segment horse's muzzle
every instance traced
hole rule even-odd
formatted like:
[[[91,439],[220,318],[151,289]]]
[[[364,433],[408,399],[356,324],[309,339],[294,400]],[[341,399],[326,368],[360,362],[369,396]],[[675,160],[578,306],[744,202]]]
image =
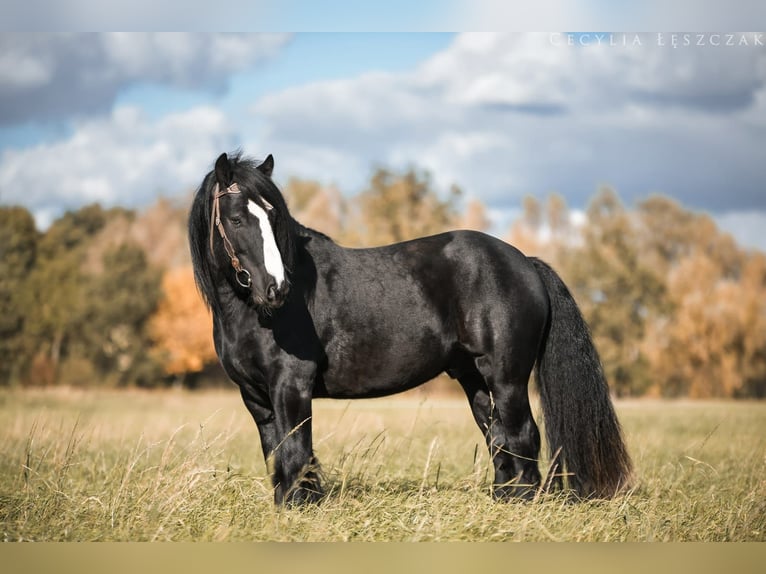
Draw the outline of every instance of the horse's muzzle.
[[[255,302],[259,307],[263,307],[269,309],[277,309],[282,307],[286,301],[289,290],[289,286],[285,283],[282,287],[278,287],[273,283],[267,287],[265,297],[254,293],[253,298]]]

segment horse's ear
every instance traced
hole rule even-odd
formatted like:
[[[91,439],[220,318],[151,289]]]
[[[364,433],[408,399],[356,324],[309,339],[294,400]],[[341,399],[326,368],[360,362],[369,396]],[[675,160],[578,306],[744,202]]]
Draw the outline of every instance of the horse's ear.
[[[274,161],[273,157],[270,153],[266,158],[257,168],[261,172],[268,177],[271,177],[273,171],[274,165]]]
[[[215,171],[216,179],[220,187],[224,189],[231,185],[233,177],[233,172],[226,153],[222,153],[218,158],[215,165]]]

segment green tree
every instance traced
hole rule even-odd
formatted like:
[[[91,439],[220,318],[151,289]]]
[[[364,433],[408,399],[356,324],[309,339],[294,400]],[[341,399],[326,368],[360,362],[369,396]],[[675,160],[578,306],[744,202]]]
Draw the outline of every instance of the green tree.
[[[35,352],[30,377],[32,384],[52,384],[57,381],[62,357],[67,355],[69,344],[80,328],[84,302],[84,289],[88,278],[82,268],[88,242],[105,224],[107,215],[99,205],[89,205],[76,211],[68,212],[54,222],[38,242],[36,263],[28,279],[28,288],[22,295],[22,307],[28,312],[25,327],[25,344]]]
[[[96,371],[107,382],[122,386],[130,385],[149,386],[156,385],[161,373],[158,362],[148,352],[151,346],[148,324],[150,318],[157,308],[161,294],[161,272],[149,265],[144,251],[136,244],[124,243],[106,252],[103,257],[103,272],[91,277],[81,320],[81,326],[75,345],[79,347],[78,354],[90,360]]]
[[[0,207],[0,386],[18,382],[22,374],[21,370],[28,361],[28,349],[25,345],[24,335],[26,316],[23,293],[28,289],[28,278],[34,266],[37,252],[38,235],[32,215],[23,207]]]
[[[115,238],[102,235],[106,228],[117,229],[125,226],[112,224],[121,221],[132,222],[133,213],[123,209],[104,210],[99,205],[90,205],[75,211],[68,212],[54,222],[38,241],[35,265],[28,277],[27,288],[21,294],[21,306],[26,312],[23,338],[31,360],[28,379],[31,384],[91,384],[95,382],[122,384],[149,384],[157,372],[155,362],[145,357],[150,346],[146,325],[159,300],[160,290],[160,273],[150,266],[143,250],[131,242],[127,235]]]

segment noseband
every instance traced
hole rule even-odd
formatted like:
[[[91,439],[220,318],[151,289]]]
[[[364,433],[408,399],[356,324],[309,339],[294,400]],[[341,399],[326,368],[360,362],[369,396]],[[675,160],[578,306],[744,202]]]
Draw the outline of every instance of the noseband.
[[[216,227],[222,239],[225,250],[230,259],[231,264],[235,271],[235,277],[238,284],[245,288],[250,288],[251,284],[251,277],[249,272],[243,268],[239,260],[233,247],[226,234],[220,218],[220,210],[219,199],[225,195],[242,193],[236,182],[222,191],[217,183],[214,189],[213,198],[213,206],[211,214],[210,237],[210,245],[211,255],[213,252],[213,226]]]

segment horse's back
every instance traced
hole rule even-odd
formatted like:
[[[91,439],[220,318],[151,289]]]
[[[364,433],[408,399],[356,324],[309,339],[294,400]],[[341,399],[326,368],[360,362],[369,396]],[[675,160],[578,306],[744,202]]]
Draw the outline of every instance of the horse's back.
[[[485,311],[498,313],[510,306],[530,307],[547,311],[548,305],[546,289],[532,262],[517,248],[496,238],[477,231],[460,230],[393,245],[389,247],[395,255],[394,259],[407,269],[411,278],[419,283],[421,290],[441,316],[447,318]]]

